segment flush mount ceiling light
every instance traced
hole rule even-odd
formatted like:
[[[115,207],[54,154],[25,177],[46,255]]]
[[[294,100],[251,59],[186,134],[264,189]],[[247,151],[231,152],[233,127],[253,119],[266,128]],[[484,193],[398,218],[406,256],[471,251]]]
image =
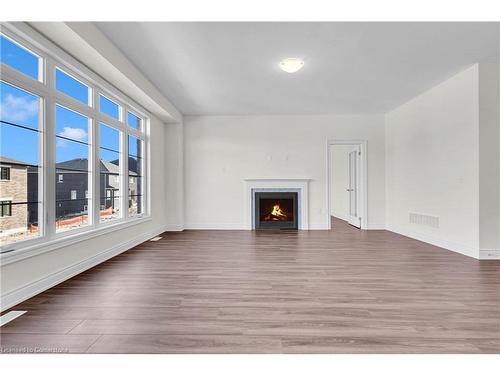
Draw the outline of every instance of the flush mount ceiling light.
[[[302,59],[298,58],[287,58],[282,60],[279,64],[280,68],[284,71],[288,73],[294,73],[301,69],[304,65],[304,61]]]

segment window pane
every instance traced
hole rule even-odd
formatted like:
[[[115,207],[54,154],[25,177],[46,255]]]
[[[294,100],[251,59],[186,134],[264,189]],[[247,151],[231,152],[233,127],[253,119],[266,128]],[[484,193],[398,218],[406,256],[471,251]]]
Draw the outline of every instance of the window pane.
[[[56,232],[59,233],[85,226],[89,224],[88,215],[88,211],[89,199],[78,199],[76,200],[62,200],[56,201]]]
[[[4,246],[16,242],[39,237],[38,214],[39,203],[19,204],[4,202],[0,202],[0,214],[2,214],[0,220],[0,246]]]
[[[119,120],[119,106],[115,103],[112,101],[101,95],[100,94],[99,106],[100,112],[118,120]]]
[[[129,195],[135,196],[136,195],[142,195],[142,178],[133,176],[129,176]]]
[[[58,145],[62,145],[65,144],[65,139],[68,139],[87,144],[88,142],[89,123],[89,119],[82,115],[58,105],[56,105],[56,134],[58,138]]]
[[[100,157],[104,167],[107,168],[108,173],[119,173],[120,159],[120,154],[119,152],[101,148],[100,151]]]
[[[129,112],[127,112],[127,119],[128,125],[135,129],[140,130],[142,130],[142,122],[140,118]]]
[[[37,130],[39,129],[39,121],[40,99],[39,97],[25,91],[17,88],[2,81],[0,84],[0,120],[3,122],[7,122]]]
[[[133,215],[142,213],[142,197],[143,192],[142,185],[142,158],[143,154],[142,141],[130,135],[128,138],[128,175],[129,187],[128,191],[129,201],[129,215]]]
[[[128,152],[130,156],[138,157],[142,157],[142,141],[132,136],[129,136],[128,139],[129,142],[128,147],[129,152]]]
[[[56,200],[58,201],[81,200],[86,199],[87,196],[86,191],[88,191],[88,187],[89,173],[84,171],[74,170],[63,170],[57,169],[56,174],[64,176],[63,182],[56,182]]]
[[[2,82],[0,93],[0,100],[1,104],[0,111],[0,166],[2,173],[2,177],[0,181],[0,205],[0,242],[4,245],[38,236],[38,215],[39,197],[38,193],[39,155],[39,118],[38,114],[40,98]]]
[[[129,196],[129,216],[137,215],[142,213],[142,196]]]
[[[106,191],[105,197],[102,197],[100,203],[100,222],[108,222],[120,218],[121,216],[120,210],[121,198],[115,195],[114,195],[112,191]]]
[[[3,36],[0,36],[0,61],[5,64],[18,71],[38,81],[39,73],[39,57],[25,49]]]
[[[70,76],[58,69],[56,69],[56,89],[61,92],[81,102],[86,105],[90,104],[89,103],[89,88],[85,85],[79,81]]]
[[[120,138],[120,132],[101,123],[100,128],[100,140],[101,144],[100,151],[100,191],[101,195],[100,202],[100,222],[106,222],[121,217],[120,206],[121,189],[120,170],[120,154],[119,150]]]
[[[120,144],[119,131],[115,129],[105,125],[101,123],[100,128],[100,137],[101,147],[118,152],[120,149]]]
[[[35,131],[29,130],[8,125],[1,123],[0,128],[0,145],[2,162],[36,166],[39,166],[39,155],[38,151],[39,139],[39,133]]]
[[[89,118],[60,106],[56,106],[56,232],[63,232],[89,224],[88,215],[88,210],[90,199],[88,199],[89,183],[89,146],[88,142]]]
[[[142,166],[142,159],[130,156],[129,155],[128,163],[130,176],[141,176],[143,175]]]
[[[56,167],[59,169],[68,169],[73,170],[88,171],[88,162],[89,146],[71,141],[63,139],[58,138],[56,144]]]

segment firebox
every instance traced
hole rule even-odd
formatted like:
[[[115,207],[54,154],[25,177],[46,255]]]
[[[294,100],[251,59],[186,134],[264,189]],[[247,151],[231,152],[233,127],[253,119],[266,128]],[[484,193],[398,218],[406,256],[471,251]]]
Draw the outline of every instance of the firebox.
[[[255,192],[255,211],[254,215],[255,221],[255,229],[298,229],[298,192]]]

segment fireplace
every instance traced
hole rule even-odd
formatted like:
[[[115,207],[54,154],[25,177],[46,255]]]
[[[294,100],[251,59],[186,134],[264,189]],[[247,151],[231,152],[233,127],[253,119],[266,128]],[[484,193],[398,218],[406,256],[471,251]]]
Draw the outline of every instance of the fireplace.
[[[255,224],[255,229],[298,229],[298,192],[255,192],[254,216]]]

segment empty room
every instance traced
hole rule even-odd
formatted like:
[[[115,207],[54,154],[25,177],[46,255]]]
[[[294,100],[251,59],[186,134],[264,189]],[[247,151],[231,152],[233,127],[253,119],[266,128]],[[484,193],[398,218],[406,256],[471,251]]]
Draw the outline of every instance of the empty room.
[[[1,22],[1,179],[0,183],[1,297],[1,354],[42,353],[167,354],[500,354],[500,22],[76,22]]]

